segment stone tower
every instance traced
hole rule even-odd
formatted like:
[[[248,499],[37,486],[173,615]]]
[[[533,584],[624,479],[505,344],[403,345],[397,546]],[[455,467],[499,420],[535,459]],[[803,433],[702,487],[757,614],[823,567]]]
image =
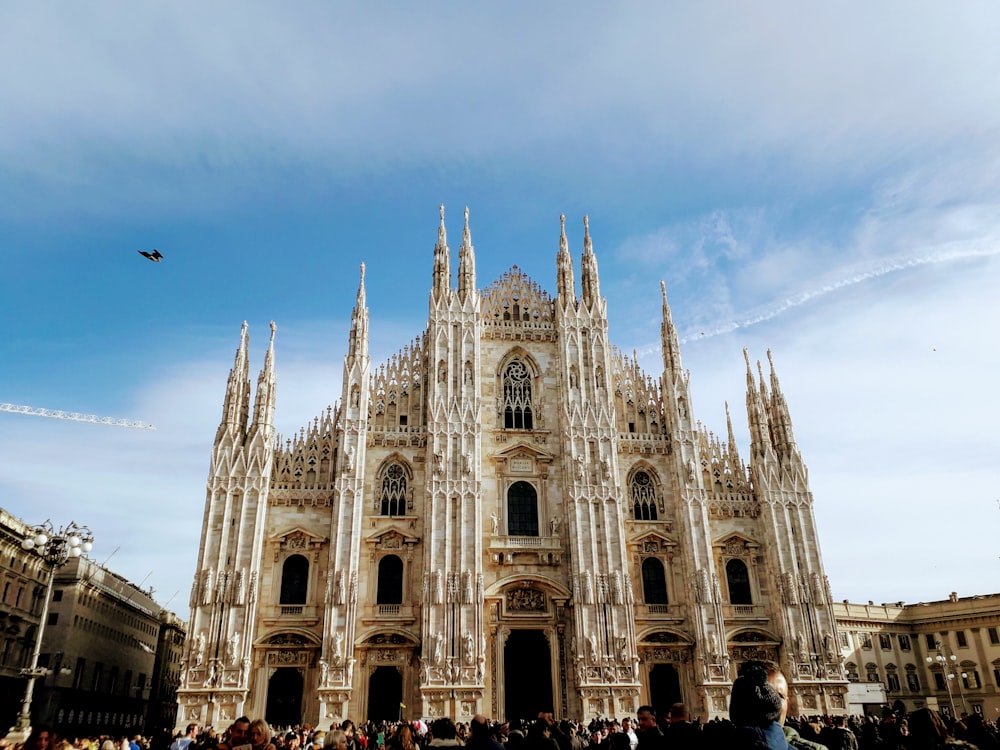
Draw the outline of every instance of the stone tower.
[[[426,329],[387,361],[371,367],[364,265],[354,306],[340,399],[287,441],[274,437],[274,330],[249,418],[248,336],[244,325],[213,450],[178,720],[220,725],[243,713],[283,724],[447,715],[535,716],[540,709],[578,718],[629,715],[643,702],[662,708],[682,699],[702,718],[725,713],[737,664],[753,657],[778,660],[789,676],[794,710],[837,713],[845,708],[846,685],[828,588],[820,555],[807,473],[794,441],[790,412],[775,372],[746,366],[751,461],[742,462],[728,417],[725,441],[697,423],[665,288],[661,282],[663,372],[655,379],[611,343],[590,224],[584,219],[579,288],[563,218],[556,255],[556,295],[552,296],[515,266],[480,290],[467,209],[454,278],[442,206],[433,262]]]

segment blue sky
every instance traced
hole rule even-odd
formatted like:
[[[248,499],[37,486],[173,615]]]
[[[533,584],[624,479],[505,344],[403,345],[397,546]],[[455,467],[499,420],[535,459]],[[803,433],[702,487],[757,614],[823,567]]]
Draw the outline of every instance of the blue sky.
[[[560,212],[566,214],[572,250],[580,258],[583,215],[589,213],[614,342],[658,376],[659,279],[664,279],[692,377],[695,415],[716,432],[725,430],[723,402],[728,399],[746,459],[743,346],[760,360],[772,348],[815,496],[823,553],[836,599],[924,601],[996,590],[998,501],[997,290],[1000,286],[1000,52],[994,40],[1000,13],[992,3],[863,5],[598,3],[419,4],[410,8],[356,3],[89,3],[86,7],[42,2],[5,7],[0,25],[0,316],[0,402],[141,419],[159,428],[144,432],[0,413],[0,505],[29,521],[88,522],[99,539],[93,554],[185,614],[199,537],[210,448],[241,322],[249,320],[255,369],[261,367],[269,319],[277,320],[278,430],[289,436],[337,398],[359,263],[366,262],[373,362],[383,361],[424,329],[439,204],[444,202],[454,247],[468,204],[481,287],[515,263],[553,293]],[[135,253],[155,246],[166,258],[156,266]]]

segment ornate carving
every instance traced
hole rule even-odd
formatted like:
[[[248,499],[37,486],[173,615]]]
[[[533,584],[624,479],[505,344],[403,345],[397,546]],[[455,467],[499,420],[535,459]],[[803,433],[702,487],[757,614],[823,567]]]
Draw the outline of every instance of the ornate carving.
[[[506,608],[508,612],[533,612],[544,611],[546,608],[546,598],[544,592],[536,589],[528,588],[517,588],[506,591]]]

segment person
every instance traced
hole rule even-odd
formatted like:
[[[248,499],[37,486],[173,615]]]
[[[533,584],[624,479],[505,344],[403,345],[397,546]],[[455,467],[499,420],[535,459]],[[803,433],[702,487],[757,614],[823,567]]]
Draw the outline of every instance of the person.
[[[741,664],[738,676],[732,685],[729,712],[732,725],[729,747],[751,750],[791,750],[779,720],[780,720],[784,701],[768,679],[768,671],[764,663],[757,661],[748,661]]]
[[[702,746],[703,740],[700,723],[691,721],[689,710],[686,704],[681,701],[672,705],[669,712],[667,724],[663,731],[666,746],[674,750],[697,750]]]
[[[470,737],[465,746],[474,750],[503,750],[503,746],[493,737],[492,730],[489,721],[485,715],[478,714],[473,717],[469,725],[470,731]]]
[[[31,732],[23,746],[23,750],[49,750],[55,744],[55,735],[52,729],[48,725],[42,724],[33,727]]]
[[[824,743],[829,750],[858,750],[858,741],[855,733],[845,726],[845,717],[841,715],[832,716],[832,725],[828,730],[826,734]]]
[[[275,746],[271,742],[271,737],[272,733],[268,724],[262,719],[257,719],[251,722],[249,730],[249,743],[253,750],[275,750]]]
[[[447,717],[440,717],[433,722],[430,729],[432,740],[427,746],[430,748],[455,747],[460,747],[461,745],[457,738],[457,731],[455,726],[451,719]]]
[[[345,734],[348,745],[348,750],[361,750],[355,732],[354,722],[350,719],[346,719],[341,723],[340,728]]]
[[[970,750],[976,747],[968,742],[961,741],[950,737],[946,726],[938,712],[925,707],[912,712],[908,717],[909,733],[905,743],[907,750],[941,750],[945,748],[949,750]]]
[[[242,746],[249,744],[249,733],[251,722],[249,718],[245,716],[241,716],[234,721],[227,731],[220,746],[224,750],[233,750]]]
[[[193,723],[187,725],[184,735],[176,739],[170,746],[170,750],[188,750],[188,748],[195,740],[198,734],[199,724]]]
[[[323,744],[324,750],[347,750],[348,743],[346,733],[341,729],[335,729],[325,735]]]
[[[658,725],[655,709],[649,705],[639,706],[636,716],[637,720],[637,750],[661,750],[665,745],[664,736]]]
[[[622,718],[621,727],[622,733],[629,738],[630,750],[636,750],[638,743],[638,737],[631,723],[631,719],[628,717]]]
[[[826,746],[802,737],[794,727],[786,725],[787,716],[789,705],[787,679],[776,663],[770,661],[760,662],[767,673],[767,681],[777,693],[781,701],[781,710],[778,720],[789,746],[795,750],[825,750]]]

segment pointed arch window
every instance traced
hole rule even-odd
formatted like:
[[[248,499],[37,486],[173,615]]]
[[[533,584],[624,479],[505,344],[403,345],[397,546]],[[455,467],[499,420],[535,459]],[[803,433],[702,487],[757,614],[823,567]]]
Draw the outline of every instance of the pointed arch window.
[[[283,564],[281,582],[279,604],[286,605],[305,604],[307,596],[309,565],[308,561],[304,556],[296,554],[288,557]]]
[[[648,473],[644,471],[638,471],[633,474],[629,486],[635,520],[657,520],[656,496],[655,487]]]
[[[530,483],[524,481],[518,481],[509,488],[507,500],[507,528],[509,536],[539,536],[537,492]]]
[[[529,430],[533,429],[533,421],[531,379],[530,372],[523,362],[515,360],[505,368],[503,380],[504,418],[504,428],[509,429],[520,429]]]
[[[750,581],[747,566],[741,559],[730,559],[726,565],[726,572],[730,603],[736,605],[752,605],[752,599]]]
[[[668,599],[664,566],[661,560],[652,557],[648,557],[643,560],[642,567],[643,595],[645,604],[664,605],[668,604]]]
[[[390,554],[382,558],[379,562],[378,570],[377,593],[376,604],[401,604],[403,600],[403,562],[398,556]]]
[[[406,501],[407,481],[406,474],[401,465],[396,462],[387,467],[383,473],[380,489],[380,514],[384,516],[401,516],[406,514]]]

